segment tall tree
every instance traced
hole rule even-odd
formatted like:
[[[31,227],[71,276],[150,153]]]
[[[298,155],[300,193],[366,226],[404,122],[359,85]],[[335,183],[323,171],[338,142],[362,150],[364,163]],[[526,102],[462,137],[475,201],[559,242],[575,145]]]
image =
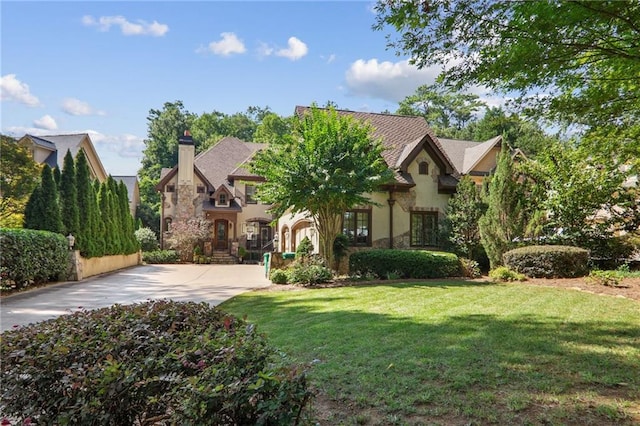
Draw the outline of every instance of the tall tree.
[[[46,163],[42,169],[40,183],[37,189],[32,193],[25,211],[25,228],[44,230],[62,234],[64,230],[60,212],[59,196],[56,184],[54,182],[52,170]]]
[[[481,241],[489,258],[491,269],[502,265],[502,255],[516,244],[514,239],[524,237],[527,225],[525,200],[522,185],[517,182],[518,176],[513,160],[505,143],[498,157],[496,171],[491,175],[487,190],[483,195],[484,200],[488,209],[479,221],[479,226]]]
[[[271,143],[283,138],[287,135],[291,133],[294,119],[293,117],[282,117],[274,113],[270,113],[264,116],[260,124],[258,125],[254,134],[254,142]]]
[[[294,213],[306,211],[312,216],[320,238],[319,250],[321,255],[329,265],[333,259],[333,243],[340,231],[341,219],[344,211],[357,205],[372,203],[366,194],[377,190],[381,183],[391,178],[391,172],[381,156],[383,148],[381,143],[373,139],[371,127],[346,115],[339,115],[334,109],[322,110],[314,106],[295,122],[293,134],[271,143],[267,149],[258,152],[251,164],[252,172],[267,178],[258,188],[258,197],[263,201],[274,205],[272,211],[278,217],[288,211]]]
[[[410,55],[418,67],[441,66],[444,84],[457,86],[482,85],[505,93],[516,92],[520,97],[515,104],[535,115],[543,114],[551,120],[588,126],[592,129],[604,128],[634,142],[640,128],[640,102],[638,80],[640,66],[640,3],[634,0],[618,1],[594,0],[570,1],[519,1],[479,0],[437,1],[411,0],[379,0],[376,5],[377,17],[375,29],[386,30],[389,26],[398,32],[395,36],[388,35],[389,46]]]
[[[13,138],[0,134],[0,168],[1,172],[0,177],[0,227],[21,227],[24,220],[24,209],[30,195],[38,185],[40,174],[40,167],[33,159],[26,148],[20,145]]]
[[[75,243],[76,247],[84,257],[91,257],[95,256],[95,244],[97,240],[95,230],[95,223],[92,217],[98,212],[94,208],[94,203],[95,197],[92,186],[90,171],[86,157],[83,150],[80,150],[77,155],[75,161],[77,190],[78,210],[82,214],[79,214],[79,226],[77,234],[75,236]]]
[[[63,169],[60,178],[60,200],[62,221],[64,226],[64,235],[72,234],[77,235],[79,228],[79,213],[78,208],[77,185],[76,173],[74,160],[71,153],[68,149],[63,162]]]

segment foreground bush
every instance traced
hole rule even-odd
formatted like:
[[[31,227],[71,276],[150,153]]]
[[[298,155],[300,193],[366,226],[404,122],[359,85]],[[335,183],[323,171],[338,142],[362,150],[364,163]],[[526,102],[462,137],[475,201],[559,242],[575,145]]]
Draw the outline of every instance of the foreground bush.
[[[529,277],[536,278],[570,278],[584,276],[588,273],[589,251],[581,248],[569,246],[529,246],[512,250],[504,253],[503,258],[504,265],[512,269]]]
[[[47,231],[24,229],[0,229],[0,274],[2,281],[2,286],[10,287],[23,288],[31,284],[37,284],[66,279],[70,271],[70,267],[68,241],[63,235]]]
[[[144,252],[142,254],[142,259],[144,263],[151,264],[172,264],[180,262],[180,257],[178,252],[174,250],[156,250],[158,251]]]
[[[456,255],[451,253],[426,251],[383,249],[375,249],[352,253],[349,257],[349,271],[352,276],[372,276],[379,279],[385,279],[390,276],[401,278],[436,278],[460,276],[460,264]]]
[[[328,282],[333,279],[333,274],[331,270],[325,266],[322,261],[312,256],[298,258],[285,269],[275,269],[270,272],[270,280],[275,284],[294,284],[306,286]]]
[[[489,272],[489,276],[493,281],[498,282],[504,282],[523,281],[527,280],[525,275],[512,270],[505,266],[501,266],[494,269]]]
[[[294,367],[286,366],[284,356],[273,349],[252,325],[228,315],[205,303],[158,301],[80,312],[3,333],[1,343],[3,357],[1,386],[4,414],[22,420],[29,417],[38,424],[128,425],[137,424],[172,424],[189,425],[212,424],[238,425],[269,424],[295,424],[309,396],[304,374]]]
[[[142,251],[147,252],[158,250],[159,246],[158,239],[154,231],[147,227],[137,229],[134,233],[135,237],[139,244]]]

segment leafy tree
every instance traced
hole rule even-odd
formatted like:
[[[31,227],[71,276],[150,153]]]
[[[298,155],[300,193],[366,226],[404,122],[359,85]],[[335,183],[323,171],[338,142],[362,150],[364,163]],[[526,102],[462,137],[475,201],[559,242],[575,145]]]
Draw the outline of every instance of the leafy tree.
[[[438,135],[443,136],[454,137],[455,130],[460,130],[472,119],[473,113],[479,110],[484,104],[477,95],[452,91],[439,84],[433,85],[422,85],[417,89],[415,94],[408,96],[400,103],[396,114],[423,116]]]
[[[24,219],[24,209],[30,195],[38,185],[40,174],[40,167],[33,159],[26,148],[20,145],[12,138],[4,135],[0,135],[0,168],[2,172],[0,176],[0,227],[22,227]]]
[[[322,110],[314,105],[304,116],[294,122],[293,134],[270,144],[268,148],[257,153],[251,164],[251,171],[267,179],[258,189],[258,197],[264,202],[273,204],[273,213],[278,217],[288,211],[293,213],[308,211],[312,216],[319,234],[319,253],[328,263],[333,261],[333,243],[340,230],[341,218],[344,211],[357,205],[372,203],[366,194],[377,190],[380,184],[392,178],[391,172],[382,158],[382,144],[372,138],[371,126],[358,121],[347,115],[339,115],[334,109]]]
[[[523,187],[517,180],[518,176],[510,152],[504,143],[501,152],[498,157],[496,169],[484,191],[483,198],[487,206],[486,213],[479,219],[479,226],[481,241],[489,259],[491,270],[502,265],[502,254],[515,246],[515,239],[524,237],[527,224],[526,210]]]
[[[210,237],[212,223],[203,218],[193,218],[186,220],[181,220],[173,222],[171,228],[171,234],[166,238],[166,242],[174,249],[180,252],[182,260],[188,260],[192,254],[195,245],[204,240]]]
[[[74,159],[69,149],[64,157],[63,168],[60,178],[60,200],[62,221],[64,226],[64,235],[70,234],[77,235],[79,228],[79,213],[78,208],[77,185],[76,173]]]
[[[456,193],[449,199],[446,211],[445,228],[445,236],[453,247],[456,253],[464,256],[469,259],[477,260],[481,253],[482,247],[478,222],[485,212],[487,207],[481,199],[480,192],[475,183],[469,176],[465,175],[460,180],[456,188]]]
[[[60,213],[59,196],[56,184],[53,179],[53,175],[52,170],[48,164],[45,164],[41,172],[41,177],[40,184],[32,194],[27,204],[25,211],[25,228],[43,230],[59,233],[63,233],[64,229]]]
[[[254,134],[254,142],[271,143],[283,138],[292,132],[293,122],[293,117],[282,117],[274,113],[269,113],[264,117],[259,125],[258,125]]]
[[[636,1],[565,1],[561,2],[533,1],[462,0],[453,2],[413,0],[379,0],[375,8],[378,15],[374,28],[381,31],[390,26],[399,33],[396,37],[388,36],[389,46],[409,54],[420,68],[434,65],[443,67],[441,78],[445,84],[454,86],[483,85],[498,91],[520,93],[515,104],[535,116],[542,114],[554,121],[584,125],[594,129],[607,129],[632,142],[640,131],[640,99],[637,95],[640,70],[640,3]]]
[[[142,227],[135,231],[135,237],[141,247],[142,251],[154,251],[159,249],[159,245],[157,236],[153,230],[149,228]]]

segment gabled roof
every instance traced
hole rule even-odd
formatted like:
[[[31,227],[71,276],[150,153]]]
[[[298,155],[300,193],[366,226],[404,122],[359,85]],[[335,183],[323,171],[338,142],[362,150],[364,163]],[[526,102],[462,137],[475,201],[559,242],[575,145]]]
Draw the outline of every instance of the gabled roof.
[[[246,142],[234,137],[225,137],[206,151],[199,154],[194,161],[195,165],[202,173],[216,188],[221,185],[230,186],[229,177],[234,175],[239,176],[256,176],[249,173],[245,168],[248,161],[257,151],[265,147],[265,144],[254,143]]]
[[[502,142],[502,136],[497,136],[484,142],[479,142],[441,138],[440,139],[442,146],[452,160],[457,171],[461,174],[469,174],[479,162],[496,146],[500,146]]]
[[[341,110],[335,110],[340,115],[348,115],[372,126],[373,130],[372,135],[374,139],[380,139],[384,147],[382,155],[389,167],[396,171],[396,182],[409,184],[407,177],[402,175],[408,165],[421,150],[425,149],[438,164],[445,174],[453,173],[455,169],[451,160],[441,145],[433,130],[429,127],[423,117]],[[297,116],[301,117],[311,107],[297,106],[294,111]]]

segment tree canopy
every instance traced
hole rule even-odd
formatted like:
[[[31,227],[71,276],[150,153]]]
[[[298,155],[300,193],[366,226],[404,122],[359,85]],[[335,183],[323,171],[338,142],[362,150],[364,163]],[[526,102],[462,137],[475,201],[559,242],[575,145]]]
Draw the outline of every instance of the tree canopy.
[[[636,142],[640,133],[640,38],[640,3],[636,1],[607,1],[599,0],[554,2],[540,1],[461,0],[454,1],[396,0],[379,0],[376,6],[377,18],[374,28],[378,30],[394,29],[397,33],[388,35],[389,47],[410,54],[413,62],[420,68],[435,65],[444,67],[440,78],[445,84],[457,87],[481,85],[503,92],[515,92],[520,96],[514,104],[524,111],[560,122],[586,126],[590,129],[606,128],[620,138]]]
[[[33,159],[26,148],[21,146],[13,138],[0,134],[0,168],[2,172],[0,176],[0,227],[22,227],[24,208],[31,193],[38,184],[40,175],[40,167]]]
[[[314,220],[320,239],[320,254],[328,263],[333,260],[333,243],[339,232],[342,215],[344,211],[357,205],[364,205],[372,203],[367,194],[377,190],[380,184],[391,178],[391,173],[381,155],[383,147],[381,143],[373,139],[371,127],[346,115],[340,115],[332,108],[324,110],[313,106],[304,116],[294,122],[293,134],[273,142],[264,150],[257,153],[251,164],[252,172],[265,177],[267,181],[258,187],[258,196],[263,202],[273,204],[272,211],[277,218],[287,212],[308,212]]]

